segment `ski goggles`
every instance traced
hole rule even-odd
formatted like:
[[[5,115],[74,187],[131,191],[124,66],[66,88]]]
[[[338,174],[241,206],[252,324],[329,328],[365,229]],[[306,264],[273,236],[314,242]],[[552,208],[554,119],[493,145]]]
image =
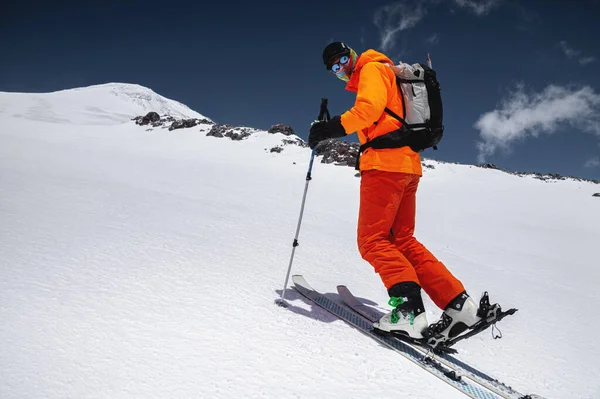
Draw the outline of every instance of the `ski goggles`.
[[[339,60],[331,66],[330,70],[335,74],[341,73],[345,65],[347,65],[350,59],[349,55],[342,55]]]

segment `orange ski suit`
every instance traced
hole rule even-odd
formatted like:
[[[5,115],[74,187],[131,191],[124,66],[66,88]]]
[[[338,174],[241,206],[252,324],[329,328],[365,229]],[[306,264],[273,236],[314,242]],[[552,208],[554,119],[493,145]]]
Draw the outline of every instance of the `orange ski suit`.
[[[417,187],[422,173],[420,155],[408,146],[394,149],[367,149],[360,158],[361,181],[357,239],[360,255],[372,265],[388,290],[397,283],[412,281],[419,284],[439,308],[445,309],[449,302],[465,290],[461,282],[449,272],[445,266],[414,237]],[[355,104],[351,109],[341,115],[341,122],[346,132],[357,132],[361,144],[401,127],[401,122],[384,112],[386,107],[404,118],[402,98],[398,89],[394,72],[386,64],[394,64],[388,57],[374,50],[366,50],[358,59],[354,70],[346,86],[346,90],[357,93]]]

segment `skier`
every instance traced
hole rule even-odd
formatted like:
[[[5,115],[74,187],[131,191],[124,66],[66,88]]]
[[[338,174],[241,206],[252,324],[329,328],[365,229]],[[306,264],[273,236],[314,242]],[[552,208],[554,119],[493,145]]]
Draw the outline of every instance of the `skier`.
[[[435,336],[443,341],[458,335],[482,319],[477,316],[478,305],[466,292],[462,283],[422,244],[414,237],[416,201],[416,193],[422,172],[420,155],[407,146],[397,148],[367,149],[360,158],[361,181],[357,241],[361,256],[372,265],[381,278],[390,296],[389,305],[395,308],[375,323],[374,327],[382,331],[403,334],[415,340],[422,340]],[[323,139],[341,138],[356,131],[361,144],[401,127],[401,122],[384,111],[386,107],[404,118],[403,99],[398,89],[394,72],[385,64],[393,65],[392,61],[382,53],[370,49],[358,56],[354,50],[341,42],[334,42],[325,47],[322,56],[327,70],[346,83],[346,90],[357,93],[354,106],[346,112],[327,121],[315,122],[311,127],[308,140],[310,148],[315,148]],[[441,320],[428,327],[427,319],[421,294],[422,287],[437,306],[444,310]]]

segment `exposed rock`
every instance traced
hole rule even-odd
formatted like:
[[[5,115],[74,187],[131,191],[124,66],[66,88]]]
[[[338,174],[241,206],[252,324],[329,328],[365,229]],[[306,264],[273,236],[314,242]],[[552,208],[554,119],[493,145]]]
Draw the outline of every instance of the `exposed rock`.
[[[213,124],[215,123],[205,118],[201,119],[194,118],[190,119],[177,119],[168,115],[161,117],[155,112],[150,112],[145,116],[138,116],[132,119],[138,125],[150,125],[153,127],[158,127],[167,128],[171,131],[177,129],[193,127],[202,124]]]
[[[166,128],[167,126],[165,125],[170,124],[171,124],[176,121],[176,118],[175,118],[171,116],[165,116],[160,119],[160,121],[153,123],[153,127],[161,127]]]
[[[232,125],[222,124],[214,124],[211,129],[206,135],[207,136],[218,137],[220,138],[225,136],[225,134],[228,130],[229,129],[233,127]]]
[[[213,125],[211,129],[206,135],[207,136],[220,138],[224,137],[226,130],[229,125],[216,124],[214,125]]]
[[[269,128],[268,133],[281,133],[287,136],[290,136],[295,135],[294,130],[290,126],[282,124],[278,124],[276,125],[272,125],[270,129]]]
[[[203,124],[213,125],[211,129],[206,135],[216,137],[227,137],[233,140],[242,140],[259,130],[246,127],[237,127],[227,124],[217,124],[207,119],[177,119],[168,115],[161,117],[157,112],[150,112],[144,116],[138,116],[132,119],[137,125],[167,128],[171,130],[194,127]],[[337,165],[355,167],[359,144],[334,139],[323,142],[317,148],[316,155],[322,156],[321,163],[333,163]],[[556,174],[549,174],[518,172],[514,172],[503,169],[492,163],[484,163],[476,166],[482,168],[499,170],[517,176],[531,176],[536,179],[548,182],[566,180],[570,180],[600,184],[600,180],[594,180]],[[271,148],[268,152],[281,153],[286,145],[292,145],[307,148],[308,144],[296,135],[290,126],[282,124],[275,124],[267,132],[272,134],[281,133],[288,137],[281,140],[282,144]],[[425,163],[423,158],[422,166],[427,169],[435,169],[434,165]],[[600,197],[600,193],[594,193],[593,197]]]
[[[333,139],[335,140],[328,140],[321,142],[316,151],[316,155],[322,155],[323,157],[321,161],[323,163],[334,163],[338,165],[355,167],[356,163],[356,158],[358,154],[359,147],[359,143],[350,143],[343,141]]]
[[[591,196],[595,197],[600,197],[600,193],[596,193]]]
[[[484,164],[476,165],[478,167],[485,168],[494,169],[513,175],[522,177],[531,176],[536,179],[547,182],[569,180],[584,182],[591,182],[596,184],[600,184],[600,180],[589,179],[581,178],[573,176],[563,176],[559,174],[547,174],[526,172],[512,171],[507,170],[499,167],[494,164],[486,163],[488,164]]]
[[[177,120],[173,122],[172,123],[168,130],[171,131],[177,129],[186,128],[190,128],[195,126],[199,124],[199,120],[197,119],[183,119],[181,120]]]
[[[155,123],[159,121],[160,121],[160,116],[158,113],[151,111],[153,112],[150,112],[144,116],[139,116],[133,119],[138,125],[147,125],[151,123]]]
[[[484,163],[486,164],[475,165],[482,168],[495,169],[500,169],[494,164],[488,163]]]
[[[283,139],[282,142],[285,145],[296,145],[301,147],[306,148],[308,147],[308,143],[305,142],[305,141],[298,137],[296,137],[292,139]]]
[[[237,131],[231,131],[226,133],[225,136],[230,138],[231,140],[238,141],[242,140],[246,138],[251,135],[252,132],[249,130],[245,130],[241,128],[237,128],[241,130]]]
[[[250,128],[242,127],[235,127],[231,125],[227,124],[214,124],[211,129],[206,135],[214,137],[227,137],[233,140],[237,141],[242,140],[246,138],[256,131],[256,130]]]
[[[566,177],[562,176],[558,174],[550,174],[532,173],[533,177],[540,180],[544,181],[553,180],[566,180]]]

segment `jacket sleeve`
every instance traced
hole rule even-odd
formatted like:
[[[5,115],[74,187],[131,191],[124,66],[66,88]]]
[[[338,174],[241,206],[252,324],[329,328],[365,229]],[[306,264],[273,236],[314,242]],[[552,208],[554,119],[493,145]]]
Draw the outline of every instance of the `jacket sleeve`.
[[[341,122],[346,132],[351,133],[358,131],[370,126],[380,118],[383,113],[387,103],[387,96],[389,85],[385,70],[388,67],[378,62],[369,62],[360,71],[359,81],[355,105],[349,110],[341,115]]]

